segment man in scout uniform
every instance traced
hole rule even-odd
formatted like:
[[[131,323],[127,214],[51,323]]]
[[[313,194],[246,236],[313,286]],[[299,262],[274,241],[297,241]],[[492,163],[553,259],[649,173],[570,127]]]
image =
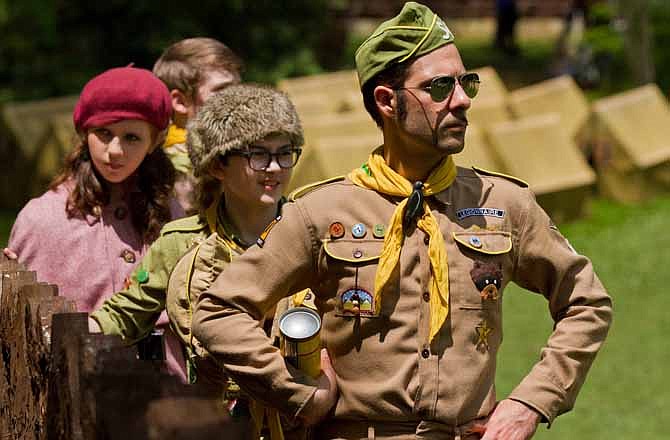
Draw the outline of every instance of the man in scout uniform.
[[[282,218],[267,235],[262,247],[253,247],[231,265],[198,300],[193,320],[193,333],[243,389],[289,415],[316,424],[314,438],[473,439],[529,439],[540,421],[551,423],[557,415],[570,410],[592,362],[607,333],[611,317],[611,302],[587,258],[574,252],[522,181],[476,169],[456,168],[451,155],[462,151],[467,124],[466,113],[478,89],[478,76],[465,70],[452,35],[445,23],[425,6],[409,1],[397,16],[379,26],[356,52],[356,64],[366,106],[383,131],[384,144],[372,152],[366,164],[339,181],[306,189],[283,208]],[[494,380],[496,357],[502,338],[502,303],[506,286],[510,281],[546,297],[555,326],[539,361],[507,398],[496,403]],[[321,340],[328,353],[321,358],[324,375],[314,380],[287,364],[258,325],[270,307],[289,293],[310,286],[322,319]]]
[[[303,139],[302,129],[295,109],[285,94],[270,88],[257,86],[233,85],[212,96],[189,125],[188,149],[198,182],[197,187],[199,214],[168,223],[133,273],[126,289],[116,293],[91,315],[90,324],[91,330],[120,336],[130,344],[147,335],[166,308],[166,294],[169,278],[181,256],[215,231],[226,248],[228,259],[243,253],[278,214],[281,206],[282,196],[291,175],[291,169],[298,160]],[[168,364],[186,380],[186,362],[183,357],[184,329],[173,326],[178,337],[171,333],[166,338]]]
[[[195,196],[193,192],[195,183],[192,171],[192,165],[188,155],[186,144],[186,125],[211,94],[233,84],[239,83],[243,62],[233,51],[220,41],[210,38],[199,37],[181,40],[166,48],[153,66],[153,73],[165,83],[170,91],[172,101],[173,117],[164,146],[166,152],[177,172],[177,178],[175,184],[175,192],[180,204],[189,215],[197,211],[194,201]]]

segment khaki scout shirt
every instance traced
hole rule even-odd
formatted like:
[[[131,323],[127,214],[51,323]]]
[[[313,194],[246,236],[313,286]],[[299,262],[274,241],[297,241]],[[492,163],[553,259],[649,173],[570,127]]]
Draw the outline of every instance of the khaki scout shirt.
[[[592,361],[607,333],[611,316],[611,302],[587,258],[576,253],[536,202],[531,190],[506,178],[460,168],[456,180],[448,189],[427,200],[443,234],[448,257],[450,308],[447,320],[431,344],[429,340],[429,283],[431,278],[426,234],[413,226],[406,233],[398,265],[381,296],[381,304],[362,305],[370,300],[383,239],[374,233],[375,225],[387,225],[399,199],[353,185],[349,180],[324,185],[284,206],[283,217],[268,234],[263,247],[253,247],[231,264],[198,301],[193,322],[193,333],[245,390],[258,399],[296,416],[315,391],[315,381],[286,364],[258,324],[269,308],[289,293],[309,286],[315,294],[317,307],[324,318],[320,341],[328,349],[337,377],[340,396],[334,411],[334,422],[356,419],[383,422],[434,421],[457,426],[492,412],[496,399],[494,383],[497,352],[502,339],[502,306],[504,288],[510,281],[547,298],[555,327],[538,363],[509,396],[536,408],[549,421],[571,408]],[[330,237],[335,221],[345,227],[344,237]],[[359,223],[365,226],[366,235],[355,239],[351,228]],[[361,311],[357,317],[350,312],[354,292]],[[497,297],[481,284],[498,284]]]

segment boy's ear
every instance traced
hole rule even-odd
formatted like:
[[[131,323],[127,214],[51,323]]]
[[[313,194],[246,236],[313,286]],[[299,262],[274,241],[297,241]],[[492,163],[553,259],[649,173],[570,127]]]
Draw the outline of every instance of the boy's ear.
[[[189,112],[189,109],[193,106],[192,99],[185,94],[181,91],[177,89],[172,89],[170,92],[172,104],[173,109],[176,114],[182,116],[187,116]]]
[[[208,173],[213,177],[219,180],[219,181],[223,181],[225,177],[225,170],[223,165],[220,160],[216,159],[211,162],[208,168]]]

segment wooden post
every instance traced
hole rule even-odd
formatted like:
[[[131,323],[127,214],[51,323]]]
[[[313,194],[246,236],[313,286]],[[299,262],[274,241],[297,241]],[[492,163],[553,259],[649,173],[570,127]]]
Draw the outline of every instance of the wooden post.
[[[186,385],[165,372],[163,361],[139,361],[136,347],[126,345],[119,337],[88,333],[87,313],[75,313],[75,303],[58,295],[56,286],[37,282],[35,272],[27,271],[18,262],[0,259],[0,439],[42,440],[49,439],[85,440],[97,438],[126,440],[139,439],[180,439],[184,440],[204,438],[246,439],[246,428],[232,423],[221,401],[221,394],[199,387]]]
[[[224,409],[210,391],[180,383],[178,379],[164,373],[162,361],[144,361],[137,359],[136,348],[125,346],[119,337],[87,334],[87,314],[60,314],[54,316],[53,329],[50,385],[47,412],[49,416],[48,428],[49,438],[87,439],[100,438],[125,440],[132,439],[148,439],[243,438],[229,431],[229,420]]]
[[[36,273],[26,270],[14,261],[1,261],[0,266],[2,284],[0,292],[0,340],[2,347],[2,361],[0,372],[0,431],[3,438],[30,439],[45,439],[45,418],[51,315],[55,312],[74,309],[74,304],[62,297],[57,297],[57,286],[36,282]]]

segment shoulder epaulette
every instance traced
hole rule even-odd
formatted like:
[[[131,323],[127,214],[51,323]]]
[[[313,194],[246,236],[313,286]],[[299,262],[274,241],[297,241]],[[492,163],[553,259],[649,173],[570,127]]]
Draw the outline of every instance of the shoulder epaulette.
[[[192,216],[178,219],[170,222],[163,226],[161,230],[161,236],[169,233],[176,232],[193,232],[201,230],[207,228],[208,226],[206,222],[201,220],[198,214]]]
[[[288,197],[288,201],[294,201],[299,198],[311,192],[319,187],[327,184],[336,182],[344,180],[346,176],[337,176],[331,178],[316,182],[305,185],[296,189],[290,193]]]
[[[513,182],[520,186],[526,188],[530,185],[525,181],[519,178],[509,175],[484,169],[472,165],[472,169],[477,173],[489,176],[495,176],[504,178]]]

